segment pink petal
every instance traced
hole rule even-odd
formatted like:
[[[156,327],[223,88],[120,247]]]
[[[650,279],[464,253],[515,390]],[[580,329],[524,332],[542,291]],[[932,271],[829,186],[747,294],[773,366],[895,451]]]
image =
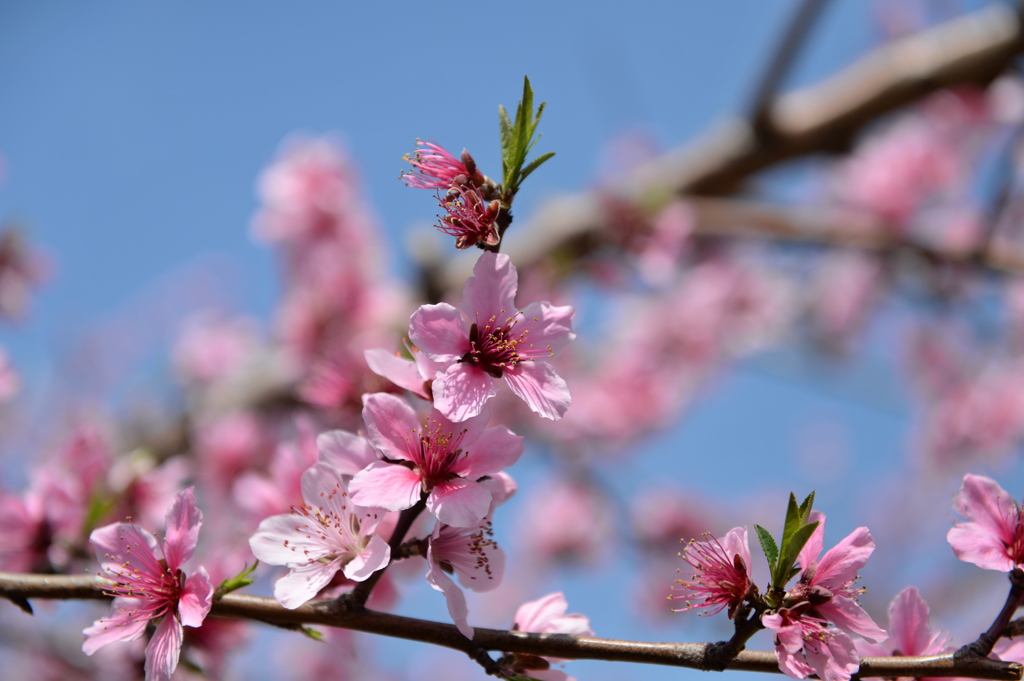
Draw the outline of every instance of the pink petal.
[[[169,569],[173,572],[180,568],[193,555],[198,539],[198,535],[202,522],[202,513],[196,507],[196,502],[194,494],[194,487],[189,487],[177,494],[171,507],[166,516],[166,531],[164,541],[164,556]]]
[[[484,479],[477,481],[489,490],[492,496],[491,509],[487,515],[493,514],[493,509],[504,503],[516,493],[518,488],[514,479],[508,474],[504,472],[498,472]]]
[[[988,527],[972,522],[958,524],[949,530],[946,537],[955,554],[960,560],[974,564],[984,569],[1008,572],[1015,568],[1015,563],[1008,555],[1006,546],[998,536],[992,534]]]
[[[471,480],[476,480],[486,475],[493,475],[516,463],[523,452],[523,437],[514,434],[506,426],[498,426],[484,431],[475,443],[464,447],[470,453],[465,460],[466,464],[458,473]]]
[[[85,638],[82,649],[85,654],[91,656],[100,648],[110,643],[120,641],[131,641],[137,639],[145,630],[148,624],[148,619],[133,617],[130,613],[145,604],[143,599],[115,598],[107,616],[95,622],[83,631]]]
[[[364,350],[364,356],[368,366],[374,373],[389,380],[398,386],[410,391],[424,399],[429,399],[424,387],[424,379],[419,370],[417,363],[397,356],[383,349],[376,348]]]
[[[1014,517],[1017,506],[1013,498],[996,481],[984,476],[966,474],[961,489],[954,498],[954,509],[966,518],[1008,543],[1012,540],[1014,527],[1008,523]]]
[[[491,501],[491,495],[487,488],[476,482],[460,478],[436,485],[427,499],[427,509],[437,517],[440,522],[453,527],[467,528],[476,526],[488,512]]]
[[[207,616],[212,606],[214,589],[206,569],[201,566],[187,578],[178,603],[178,611],[181,623],[185,626],[194,627],[199,627]]]
[[[567,344],[577,336],[572,331],[572,320],[575,312],[572,306],[554,306],[547,302],[534,302],[522,309],[522,318],[515,328],[516,334],[528,331],[529,344],[534,350],[547,356],[558,356]],[[521,354],[532,355],[527,347]]]
[[[146,648],[144,669],[146,674],[146,681],[170,681],[172,675],[177,666],[183,639],[183,631],[182,626],[175,617],[168,615],[163,617]]]
[[[780,670],[786,675],[792,678],[803,679],[812,674],[815,670],[805,662],[802,656],[790,652],[780,645],[776,645],[776,653],[779,663]]]
[[[474,268],[474,275],[467,279],[464,286],[462,309],[473,324],[477,322],[481,327],[493,317],[501,324],[516,312],[514,300],[517,289],[517,272],[507,255],[484,252],[479,258]],[[414,343],[422,348],[414,339]]]
[[[424,305],[417,309],[410,318],[409,333],[410,340],[428,356],[438,362],[448,363],[458,361],[471,349],[467,327],[458,309],[446,303],[433,305]]]
[[[786,625],[782,616],[777,613],[762,616],[762,623],[765,627],[774,631],[777,641],[777,648],[780,646],[790,653],[797,653],[803,646],[803,640],[802,633],[799,626],[794,624]]]
[[[442,373],[438,373],[432,386],[435,408],[449,420],[453,422],[461,422],[480,414],[488,400],[497,394],[497,386],[494,379],[482,370],[468,363],[454,363]]]
[[[915,587],[908,587],[898,594],[890,604],[889,613],[890,636],[903,656],[912,656],[930,654],[935,651],[926,652],[933,638],[929,622],[929,609]]]
[[[813,579],[813,583],[822,585],[828,588],[838,587],[856,579],[858,570],[866,564],[875,547],[874,541],[866,527],[859,527],[824,555],[819,562],[817,570]]]
[[[249,540],[250,548],[257,559],[266,564],[293,566],[306,564],[309,559],[316,560],[329,554],[332,550],[319,539],[317,534],[306,527],[310,521],[306,518],[290,513],[270,517],[262,520],[256,532]]]
[[[380,461],[363,470],[354,477],[349,487],[352,501],[361,506],[377,507],[392,511],[399,511],[413,506],[419,501],[422,489],[422,481],[418,474],[404,466]]]
[[[339,473],[343,475],[354,475],[364,468],[379,460],[366,438],[344,430],[333,430],[324,432],[317,436],[316,442],[319,452],[320,460],[329,464]]]
[[[415,412],[404,400],[386,393],[374,393],[363,396],[363,406],[362,416],[367,429],[369,441],[389,459],[415,460],[410,453],[419,446],[415,434],[420,430],[421,424]]]
[[[808,523],[818,522],[818,525],[798,555],[797,563],[803,570],[817,562],[818,558],[821,554],[824,544],[825,514],[819,511],[812,511],[808,519]]]
[[[731,530],[720,540],[720,544],[728,556],[739,555],[744,562],[748,578],[751,574],[752,566],[752,561],[749,549],[747,527],[738,527]]]
[[[833,635],[824,642],[815,642],[817,645],[808,645],[805,649],[806,658],[811,667],[816,670],[821,681],[848,681],[859,668],[859,661],[853,641],[843,633],[830,630]]]
[[[289,573],[281,578],[275,583],[274,592],[274,597],[285,609],[295,609],[315,597],[317,593],[328,584],[340,568],[340,561],[336,559],[326,563],[315,561],[299,566],[291,567]]]
[[[833,622],[836,626],[845,631],[858,634],[871,641],[878,642],[885,640],[888,636],[887,632],[879,627],[857,602],[850,598],[842,597],[834,597],[833,599],[817,608],[820,613]]]
[[[113,574],[120,574],[125,571],[137,569],[150,575],[162,574],[163,568],[157,556],[158,550],[158,542],[152,534],[130,523],[118,523],[95,529],[90,536],[90,542],[93,546],[99,562],[104,570]],[[130,565],[128,568],[124,567],[126,563]]]
[[[531,410],[546,418],[557,420],[562,417],[571,404],[571,398],[565,381],[556,373],[554,368],[546,361],[518,363],[513,369],[504,371],[504,377],[514,393],[523,399]]]
[[[354,581],[363,581],[370,577],[372,573],[383,568],[388,565],[390,558],[390,546],[378,535],[373,535],[362,553],[350,561],[344,566],[343,571],[346,577]]]
[[[567,602],[562,592],[555,592],[537,600],[525,603],[518,608],[514,617],[514,622],[519,630],[523,631],[544,633],[549,631],[547,627],[553,619],[564,616],[567,610]]]
[[[449,614],[460,632],[472,641],[474,634],[473,628],[468,625],[468,607],[465,596],[459,587],[448,577],[437,563],[433,561],[428,548],[428,562],[430,566],[426,579],[431,586],[444,594]]]

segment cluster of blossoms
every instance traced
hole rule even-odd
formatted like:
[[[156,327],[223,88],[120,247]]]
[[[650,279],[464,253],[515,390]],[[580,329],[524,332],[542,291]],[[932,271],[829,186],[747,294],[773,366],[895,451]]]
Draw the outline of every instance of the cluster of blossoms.
[[[502,209],[500,189],[492,180],[481,173],[469,152],[464,150],[458,159],[437,144],[418,140],[416,152],[404,158],[413,167],[412,171],[402,173],[402,178],[409,187],[437,190],[438,202],[447,214],[439,218],[438,230],[455,238],[455,248],[465,249],[475,245],[494,247],[499,243],[501,236],[498,231],[497,222]]]

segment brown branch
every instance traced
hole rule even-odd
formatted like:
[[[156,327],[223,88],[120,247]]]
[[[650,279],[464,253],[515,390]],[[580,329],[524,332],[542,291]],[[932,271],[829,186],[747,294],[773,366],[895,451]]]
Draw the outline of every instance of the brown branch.
[[[838,74],[820,84],[778,97],[770,109],[771,137],[759,139],[749,121],[730,120],[688,147],[656,159],[626,176],[614,188],[615,195],[624,202],[647,206],[675,195],[711,195],[731,192],[754,173],[784,161],[804,155],[845,149],[863,127],[883,115],[938,90],[962,84],[987,84],[1006,68],[1014,57],[1024,52],[1024,34],[1017,13],[1002,5],[994,5],[936,27],[892,42],[881,47]],[[516,229],[503,249],[518,266],[528,265],[559,249],[585,253],[597,233],[612,226],[599,200],[599,193],[593,191],[556,200],[544,206],[532,220]],[[458,287],[462,280],[454,284],[448,272],[444,273],[446,284]]]
[[[477,628],[472,642],[461,635],[454,625],[365,610],[339,610],[335,601],[314,601],[292,610],[284,608],[273,599],[229,593],[214,604],[210,615],[254,620],[277,625],[316,625],[337,627],[427,643],[460,650],[472,655],[481,649],[550,657],[628,662],[703,669],[707,643],[650,643],[574,636],[563,634],[545,634]],[[1012,681],[1020,681],[1024,675],[1024,666],[985,658],[955,661],[952,655],[922,657],[866,658],[861,659],[860,677],[958,677]],[[93,576],[64,576],[0,573],[0,596],[11,599],[107,599],[101,580]],[[743,651],[728,665],[729,669],[780,674],[776,657],[773,652]]]

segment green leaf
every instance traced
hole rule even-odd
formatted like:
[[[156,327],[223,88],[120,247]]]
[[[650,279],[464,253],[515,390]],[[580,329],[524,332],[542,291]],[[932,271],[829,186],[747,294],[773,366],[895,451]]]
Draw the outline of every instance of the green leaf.
[[[778,548],[771,534],[765,528],[755,524],[755,527],[761,547],[767,559],[770,571],[774,572],[775,564],[778,558]]]
[[[800,510],[796,501],[795,495],[791,493],[789,500],[782,539],[781,544],[781,551],[785,553],[791,537],[800,528],[802,524],[800,520]]]
[[[522,170],[519,180],[521,182],[527,178],[530,174],[546,161],[555,156],[555,152],[548,152],[543,154],[532,161]]]
[[[813,490],[805,499],[800,506],[800,522],[806,524],[810,513],[812,509],[815,493]]]
[[[319,642],[323,642],[324,638],[322,633],[317,630],[310,627],[302,626],[301,625],[300,629],[305,636]]]
[[[220,599],[225,595],[234,591],[250,585],[256,580],[249,575],[252,575],[259,563],[257,559],[250,568],[246,562],[241,572],[234,576],[226,579],[216,588],[214,595],[214,599]]]
[[[778,571],[784,578],[782,583],[773,583],[773,587],[784,588],[785,583],[797,572],[793,568],[801,550],[820,523],[814,522],[801,527],[791,536],[790,540],[783,548]]]

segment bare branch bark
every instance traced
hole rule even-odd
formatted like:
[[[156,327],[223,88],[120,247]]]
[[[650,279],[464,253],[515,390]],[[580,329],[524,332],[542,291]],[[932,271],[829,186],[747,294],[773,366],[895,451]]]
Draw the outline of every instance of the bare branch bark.
[[[351,611],[338,607],[337,601],[314,601],[292,610],[284,608],[273,599],[230,593],[212,605],[211,616],[248,619],[279,625],[316,625],[337,627],[433,644],[473,654],[480,649],[562,658],[628,662],[703,669],[706,643],[650,643],[555,634],[544,634],[476,628],[473,641],[466,639],[454,625],[365,610]],[[922,657],[862,658],[859,677],[957,677],[1013,681],[1020,681],[1024,675],[1024,666],[985,658],[955,661],[952,655]],[[66,576],[0,573],[0,596],[17,601],[32,599],[107,599],[102,580],[92,575]],[[728,665],[728,669],[780,674],[776,657],[773,652],[743,651]]]
[[[689,146],[648,163],[627,176],[613,188],[606,188],[624,201],[639,204],[674,195],[714,195],[728,193],[758,171],[798,156],[847,149],[854,135],[877,118],[933,92],[959,84],[986,84],[1003,71],[1014,57],[1024,52],[1024,33],[1018,13],[1000,3],[926,31],[888,43],[823,83],[778,97],[770,107],[769,122],[774,135],[759,139],[751,123],[741,120],[728,121]],[[585,250],[596,233],[611,226],[595,190],[549,202],[533,219],[510,231],[506,251],[519,266],[527,265],[558,249]]]

